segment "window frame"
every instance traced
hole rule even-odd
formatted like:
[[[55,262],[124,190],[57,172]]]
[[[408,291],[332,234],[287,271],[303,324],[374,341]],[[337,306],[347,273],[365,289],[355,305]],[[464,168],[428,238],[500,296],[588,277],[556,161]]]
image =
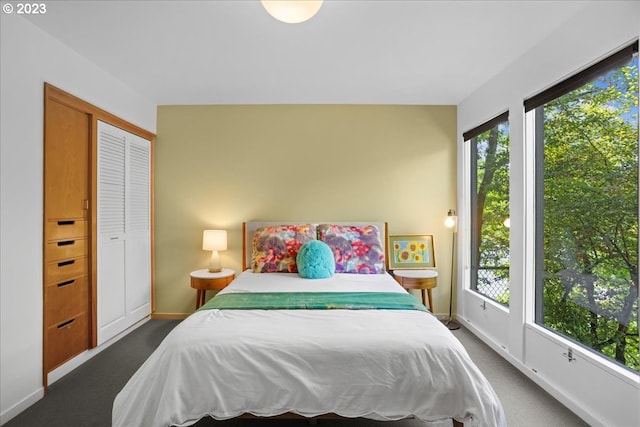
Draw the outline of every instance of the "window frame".
[[[601,359],[637,374],[628,367],[598,351],[590,346],[545,325],[544,318],[544,282],[545,278],[544,259],[544,211],[545,143],[544,132],[545,128],[544,119],[544,108],[546,104],[595,80],[607,73],[621,67],[633,57],[638,55],[638,40],[605,58],[524,101],[524,114],[533,114],[534,136],[534,207],[534,269],[533,292],[534,296],[533,325],[544,329],[557,336],[574,343],[587,351],[595,358]]]
[[[508,310],[509,306],[498,302],[496,299],[482,293],[477,290],[478,280],[479,261],[477,258],[475,248],[479,246],[477,228],[477,188],[478,184],[477,175],[477,162],[478,158],[477,151],[477,137],[483,133],[494,128],[503,123],[509,123],[509,110],[506,110],[489,120],[467,131],[462,134],[464,143],[469,143],[470,155],[469,161],[470,179],[469,187],[471,191],[469,195],[470,219],[470,237],[469,258],[470,262],[469,277],[469,288],[474,292],[497,303]],[[509,200],[510,196],[509,191],[506,196]]]

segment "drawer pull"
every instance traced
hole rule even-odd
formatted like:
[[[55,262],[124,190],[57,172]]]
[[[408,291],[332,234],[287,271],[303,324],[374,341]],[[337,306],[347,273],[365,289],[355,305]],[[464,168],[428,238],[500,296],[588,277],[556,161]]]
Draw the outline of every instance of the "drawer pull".
[[[75,321],[75,319],[71,319],[71,320],[66,321],[57,326],[58,329],[60,329],[64,327],[69,325]]]
[[[63,287],[74,283],[76,281],[74,280],[71,280],[63,282],[57,284],[57,287]]]
[[[61,226],[64,225],[74,225],[75,223],[75,221],[73,220],[60,220],[62,221],[57,221],[57,224]]]
[[[57,246],[63,246],[72,245],[76,242],[73,240],[68,240],[70,241],[65,241],[57,242]]]
[[[67,261],[60,262],[57,264],[59,268],[60,267],[61,267],[74,264],[75,262],[75,260],[69,260]]]

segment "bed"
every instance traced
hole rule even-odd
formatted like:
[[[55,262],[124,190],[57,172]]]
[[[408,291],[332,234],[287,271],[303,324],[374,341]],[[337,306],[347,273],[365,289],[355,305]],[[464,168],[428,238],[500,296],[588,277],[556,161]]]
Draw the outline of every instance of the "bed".
[[[387,228],[384,222],[350,223],[296,223],[250,222],[243,224],[243,270],[230,285],[174,328],[114,399],[112,422],[113,427],[149,426],[188,426],[207,416],[220,420],[244,416],[269,417],[288,415],[314,418],[328,415],[351,418],[360,417],[378,420],[397,420],[414,416],[432,427],[458,425],[488,427],[506,426],[500,399],[454,335],[414,297],[403,289],[386,270]],[[326,264],[334,270],[326,274]]]

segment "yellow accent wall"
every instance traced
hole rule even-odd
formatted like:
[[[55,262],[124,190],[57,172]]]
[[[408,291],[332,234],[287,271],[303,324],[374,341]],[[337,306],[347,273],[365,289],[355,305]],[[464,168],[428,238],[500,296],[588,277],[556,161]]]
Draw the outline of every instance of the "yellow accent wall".
[[[448,313],[452,233],[442,225],[448,209],[456,207],[456,106],[320,105],[215,105],[211,106],[162,106],[158,108],[155,160],[155,232],[156,314],[188,314],[194,311],[196,291],[189,287],[189,273],[193,270],[207,267],[210,252],[201,250],[203,229],[226,229],[228,233],[228,250],[220,253],[223,266],[240,271],[242,264],[242,223],[249,220],[282,221],[372,220],[388,222],[390,234],[433,234],[439,283],[433,292],[435,313]]]

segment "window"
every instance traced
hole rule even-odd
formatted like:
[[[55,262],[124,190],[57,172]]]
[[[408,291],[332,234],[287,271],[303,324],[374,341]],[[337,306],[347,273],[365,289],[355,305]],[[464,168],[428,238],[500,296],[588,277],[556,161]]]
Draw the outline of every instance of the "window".
[[[464,134],[464,140],[470,142],[471,162],[471,257],[471,289],[505,306],[509,306],[509,136],[508,113],[505,113]]]
[[[535,115],[536,177],[536,323],[543,326],[633,370],[639,370],[638,333],[638,42],[525,102],[525,110]]]

